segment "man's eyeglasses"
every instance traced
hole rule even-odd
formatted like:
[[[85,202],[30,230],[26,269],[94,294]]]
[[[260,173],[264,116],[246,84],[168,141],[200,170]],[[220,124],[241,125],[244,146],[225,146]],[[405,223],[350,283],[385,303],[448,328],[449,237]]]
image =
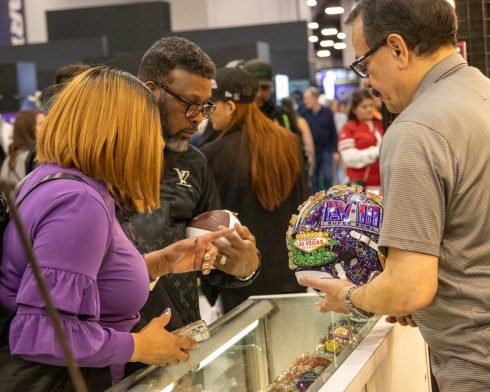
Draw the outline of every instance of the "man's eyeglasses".
[[[373,54],[379,49],[386,44],[386,38],[383,39],[376,44],[370,49],[351,64],[350,67],[356,74],[362,78],[367,78],[369,75],[366,67],[363,63],[366,59],[367,58]]]
[[[176,99],[182,102],[188,104],[184,115],[188,118],[192,118],[196,117],[200,112],[205,119],[209,118],[216,108],[213,102],[209,101],[205,102],[206,103],[200,104],[194,103],[182,97],[167,87],[155,81],[151,81],[156,85],[162,89],[167,93]]]

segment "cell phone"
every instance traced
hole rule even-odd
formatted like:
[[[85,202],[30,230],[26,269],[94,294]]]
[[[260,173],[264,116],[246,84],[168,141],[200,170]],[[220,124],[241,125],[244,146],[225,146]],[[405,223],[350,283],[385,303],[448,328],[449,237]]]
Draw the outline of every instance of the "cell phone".
[[[210,337],[210,333],[206,324],[205,320],[199,320],[171,332],[180,337],[186,337],[195,340],[196,342],[200,342],[209,338]]]

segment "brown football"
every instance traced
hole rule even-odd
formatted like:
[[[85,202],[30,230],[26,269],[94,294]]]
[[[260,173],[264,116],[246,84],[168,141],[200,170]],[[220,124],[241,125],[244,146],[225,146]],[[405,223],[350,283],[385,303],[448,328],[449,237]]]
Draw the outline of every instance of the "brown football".
[[[186,233],[187,237],[192,237],[201,236],[210,232],[216,231],[220,230],[220,226],[233,229],[235,224],[240,222],[232,211],[224,210],[213,210],[201,214],[193,218],[189,223],[186,229]]]

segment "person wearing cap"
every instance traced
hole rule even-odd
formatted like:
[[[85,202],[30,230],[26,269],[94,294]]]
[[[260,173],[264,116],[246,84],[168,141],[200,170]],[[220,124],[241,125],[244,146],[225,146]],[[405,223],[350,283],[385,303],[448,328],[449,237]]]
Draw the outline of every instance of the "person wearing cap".
[[[160,207],[150,215],[133,213],[127,217],[119,216],[128,223],[123,226],[129,237],[133,232],[138,250],[142,253],[147,253],[186,237],[186,227],[192,218],[202,213],[222,208],[215,182],[204,155],[196,148],[188,144],[200,123],[214,111],[214,104],[210,101],[212,80],[216,73],[215,65],[206,53],[194,43],[180,37],[167,37],[158,40],[148,49],[141,61],[138,74],[139,79],[150,89],[157,100],[165,146],[164,152],[165,163],[160,182]],[[147,321],[160,314],[168,307],[172,309],[172,317],[166,329],[170,331],[200,319],[198,287],[198,278],[220,285],[239,286],[249,284],[258,273],[259,259],[256,249],[254,236],[246,226],[237,225],[233,236],[228,238],[231,245],[215,242],[221,253],[211,273],[205,276],[198,273],[167,275],[159,279],[152,287],[147,302],[141,311],[142,321],[136,328],[142,328]]]
[[[294,121],[290,117],[286,110],[275,104],[273,94],[273,88],[274,84],[272,68],[269,63],[259,59],[253,59],[245,62],[243,68],[253,76],[257,81],[259,86],[255,98],[255,102],[262,112],[271,119],[277,122],[284,127],[292,131],[299,136],[301,136],[301,132]]]
[[[222,68],[217,71],[211,100],[215,101],[216,109],[210,117],[213,126],[220,134],[217,139],[200,148],[207,158],[216,181],[223,207],[238,213],[239,218],[255,235],[262,256],[261,273],[250,286],[234,288],[218,288],[225,312],[229,311],[252,295],[303,292],[288,267],[287,249],[284,245],[284,237],[290,217],[307,196],[301,146],[299,138],[270,119],[262,113],[254,101],[259,85],[253,76],[240,68]]]
[[[272,70],[270,64],[260,59],[253,59],[246,62],[242,60],[234,60],[226,65],[227,68],[243,68],[255,78],[259,86],[254,100],[257,105],[265,115],[285,128],[290,130],[301,138],[302,134],[297,124],[290,115],[287,110],[275,104],[273,96],[273,88],[274,84]],[[217,138],[218,134],[209,122],[203,133],[194,141],[197,146],[201,147]]]

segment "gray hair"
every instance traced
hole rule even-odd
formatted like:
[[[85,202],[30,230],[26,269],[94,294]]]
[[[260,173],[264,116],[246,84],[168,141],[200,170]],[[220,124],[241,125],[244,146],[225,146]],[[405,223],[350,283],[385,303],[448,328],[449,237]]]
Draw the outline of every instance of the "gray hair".
[[[431,54],[442,46],[456,44],[457,18],[454,10],[447,0],[361,0],[348,17],[346,23],[351,24],[360,16],[362,21],[364,38],[369,47],[372,47],[390,34],[398,34],[403,37],[409,49],[414,51],[418,55]]]

